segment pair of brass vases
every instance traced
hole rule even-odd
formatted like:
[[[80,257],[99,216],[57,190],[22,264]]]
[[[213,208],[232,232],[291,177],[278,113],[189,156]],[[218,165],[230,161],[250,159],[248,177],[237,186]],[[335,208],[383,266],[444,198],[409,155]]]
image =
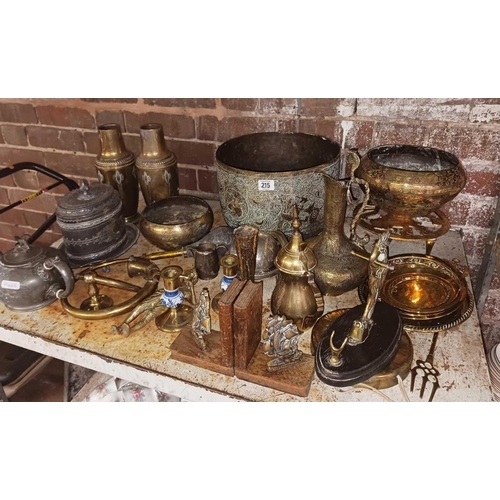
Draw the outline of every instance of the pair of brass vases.
[[[168,150],[164,137],[162,124],[151,123],[140,126],[140,134],[142,146],[141,152],[137,157],[125,147],[120,125],[114,123],[103,125],[98,128],[100,143],[100,152],[95,161],[99,181],[112,186],[119,194],[122,201],[122,210],[126,222],[135,223],[139,220],[138,206],[140,186],[146,205],[177,195],[179,191],[177,160],[174,154]]]

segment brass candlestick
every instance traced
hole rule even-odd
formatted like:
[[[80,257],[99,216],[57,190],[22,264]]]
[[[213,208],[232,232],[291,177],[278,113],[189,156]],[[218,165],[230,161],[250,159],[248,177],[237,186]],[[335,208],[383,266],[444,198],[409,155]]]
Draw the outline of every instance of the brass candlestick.
[[[192,306],[184,303],[185,296],[183,292],[179,289],[183,272],[182,268],[178,266],[170,266],[163,269],[161,273],[161,277],[164,282],[164,291],[161,298],[161,303],[169,309],[155,319],[157,328],[166,332],[178,332],[187,324],[192,321],[194,312]]]
[[[221,291],[213,298],[212,303],[212,308],[218,315],[219,311],[219,301],[223,293],[229,286],[236,276],[238,271],[238,256],[231,254],[226,254],[220,258],[219,263],[223,270],[223,276],[220,282]]]

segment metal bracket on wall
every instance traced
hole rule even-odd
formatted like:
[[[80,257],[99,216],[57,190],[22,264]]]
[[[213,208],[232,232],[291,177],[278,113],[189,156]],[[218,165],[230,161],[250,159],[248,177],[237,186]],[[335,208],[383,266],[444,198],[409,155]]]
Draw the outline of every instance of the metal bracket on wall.
[[[479,318],[481,318],[486,300],[490,287],[495,268],[500,272],[500,240],[498,234],[500,227],[500,195],[497,200],[497,204],[494,219],[488,237],[482,261],[476,280],[474,291],[476,302],[476,306]]]

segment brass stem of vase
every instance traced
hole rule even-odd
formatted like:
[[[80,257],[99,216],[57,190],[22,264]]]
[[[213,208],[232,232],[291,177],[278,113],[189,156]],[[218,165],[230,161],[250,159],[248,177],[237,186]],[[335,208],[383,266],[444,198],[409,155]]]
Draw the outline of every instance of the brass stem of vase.
[[[353,249],[362,252],[361,248],[353,243],[345,234],[344,226],[347,201],[347,188],[330,176],[324,175],[325,185],[325,216],[323,232],[318,236],[306,241],[316,256],[318,263],[314,270],[315,280],[323,295],[337,296],[357,287],[367,275],[367,262],[352,253]]]
[[[163,126],[157,123],[150,123],[141,126],[140,129],[142,148],[141,154],[136,158],[136,166],[139,184],[146,203],[148,205],[156,201],[162,200],[179,194],[179,186],[177,160],[174,154],[168,150],[164,137]]]
[[[95,161],[97,173],[100,182],[111,185],[119,194],[122,201],[122,212],[126,222],[134,222],[138,220],[139,214],[137,214],[139,189],[135,169],[135,159],[133,154],[126,149],[119,124],[106,124],[98,128],[101,150]]]

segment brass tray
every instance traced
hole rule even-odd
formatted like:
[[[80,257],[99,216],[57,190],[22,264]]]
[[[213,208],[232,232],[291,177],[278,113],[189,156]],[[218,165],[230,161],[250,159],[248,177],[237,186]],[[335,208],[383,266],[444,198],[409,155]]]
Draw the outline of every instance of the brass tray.
[[[465,279],[466,273],[457,262],[451,263],[445,260],[430,256],[407,254],[394,257],[388,260],[393,269],[388,272],[380,293],[380,300],[393,306],[399,311],[403,321],[405,331],[424,331],[429,332],[442,331],[466,320],[470,315],[473,309],[473,298]],[[358,294],[361,301],[365,304],[368,293],[368,284],[367,280],[358,287]]]

